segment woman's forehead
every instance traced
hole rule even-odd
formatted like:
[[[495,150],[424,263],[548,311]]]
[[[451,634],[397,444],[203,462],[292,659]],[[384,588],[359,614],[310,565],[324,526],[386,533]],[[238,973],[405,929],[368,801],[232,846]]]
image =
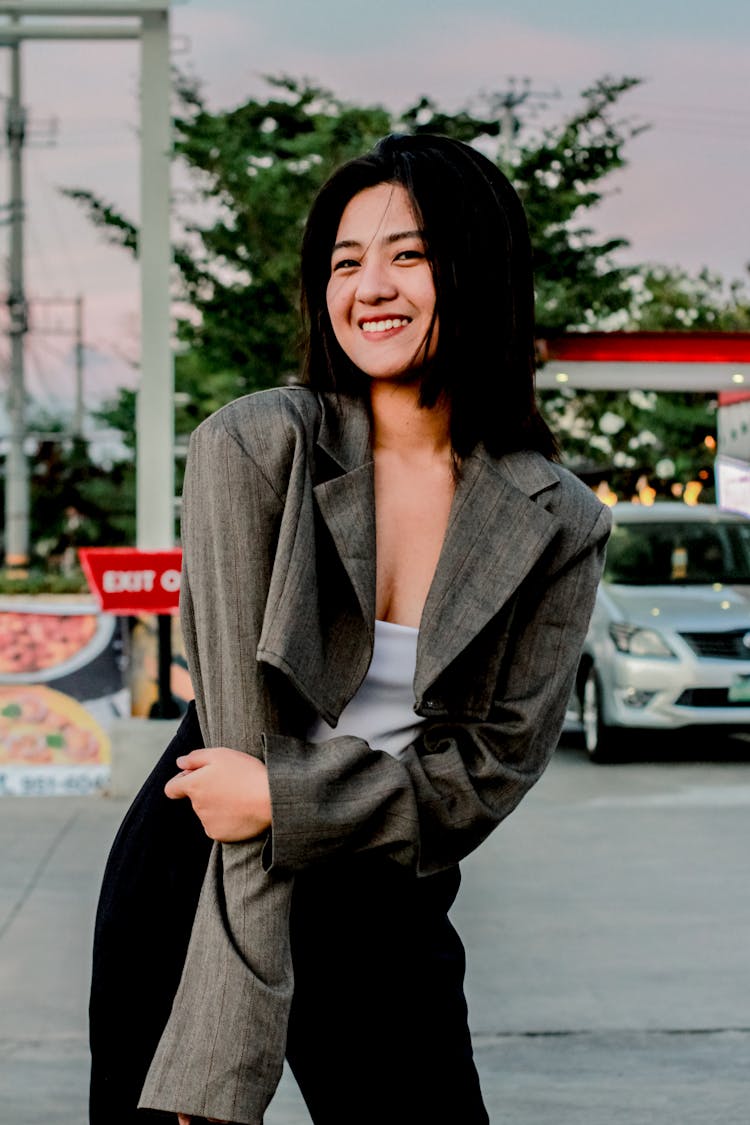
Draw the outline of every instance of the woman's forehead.
[[[351,198],[342,212],[336,235],[336,242],[344,241],[369,242],[380,233],[384,235],[414,230],[418,225],[408,192],[402,185],[393,183],[381,183],[358,192]]]

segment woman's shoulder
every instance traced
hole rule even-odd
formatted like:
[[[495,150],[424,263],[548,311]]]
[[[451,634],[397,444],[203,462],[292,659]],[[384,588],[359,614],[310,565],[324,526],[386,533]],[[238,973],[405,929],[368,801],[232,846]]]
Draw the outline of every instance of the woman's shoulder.
[[[567,546],[574,552],[587,544],[608,537],[611,525],[611,512],[590,487],[569,469],[557,462],[551,461],[538,451],[526,450],[507,455],[502,461],[505,473],[520,487],[558,519]]]
[[[314,427],[320,416],[320,404],[317,394],[307,387],[294,386],[290,387],[275,387],[259,391],[243,396],[224,405],[203,421],[196,429],[195,434],[224,433],[238,441],[242,445],[251,437],[261,432],[271,438],[276,438],[290,429]]]
[[[612,519],[610,509],[600,500],[591,487],[564,466],[551,462],[551,468],[557,478],[558,485],[551,509],[560,521],[562,528],[562,542],[566,545],[564,553],[573,556],[593,547],[601,547],[610,536]]]
[[[198,449],[219,448],[229,442],[265,470],[272,471],[286,463],[300,444],[309,446],[319,427],[321,408],[318,396],[306,386],[270,388],[241,397],[226,404],[203,421],[193,432],[190,439],[191,450],[195,456]]]
[[[598,513],[602,510],[607,510],[605,506],[590,486],[586,483],[571,470],[558,462],[548,461],[548,466],[557,479],[560,491],[560,495],[566,502],[581,505],[593,513]]]

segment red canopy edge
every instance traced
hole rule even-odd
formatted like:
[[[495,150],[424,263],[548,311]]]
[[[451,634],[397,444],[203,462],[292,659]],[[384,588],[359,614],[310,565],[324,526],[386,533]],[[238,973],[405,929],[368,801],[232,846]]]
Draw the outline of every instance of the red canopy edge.
[[[539,339],[536,344],[540,361],[622,362],[737,363],[750,363],[750,332],[663,331],[659,332],[609,332],[571,333],[552,339]]]

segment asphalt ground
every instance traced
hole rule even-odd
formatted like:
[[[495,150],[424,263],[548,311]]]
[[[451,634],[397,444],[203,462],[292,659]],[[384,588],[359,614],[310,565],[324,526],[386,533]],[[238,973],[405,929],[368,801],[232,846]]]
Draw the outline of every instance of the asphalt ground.
[[[476,1056],[493,1125],[746,1125],[750,1120],[750,934],[750,763],[745,747],[730,757],[709,739],[686,755],[601,767],[591,765],[568,738],[537,788],[465,865],[463,885],[453,917],[468,950],[467,988]],[[86,1011],[93,916],[105,857],[128,802],[102,797],[0,799],[0,1125],[85,1125],[88,1072]],[[267,1115],[266,1125],[303,1125],[310,1122],[292,1079],[286,1074]]]

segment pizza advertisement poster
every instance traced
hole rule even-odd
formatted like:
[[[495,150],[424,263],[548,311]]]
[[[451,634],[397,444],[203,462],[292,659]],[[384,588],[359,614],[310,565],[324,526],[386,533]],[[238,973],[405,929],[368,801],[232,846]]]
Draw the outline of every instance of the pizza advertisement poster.
[[[0,795],[85,795],[106,790],[110,774],[110,740],[108,730],[113,720],[131,713],[120,619],[101,613],[91,598],[30,598],[0,597]]]
[[[131,702],[131,713],[134,717],[147,718],[152,714],[159,695],[158,670],[158,618],[154,614],[140,613],[129,619],[128,667]],[[171,638],[171,661],[169,686],[173,700],[183,714],[194,694],[188,670],[183,638],[178,617],[170,617]]]

